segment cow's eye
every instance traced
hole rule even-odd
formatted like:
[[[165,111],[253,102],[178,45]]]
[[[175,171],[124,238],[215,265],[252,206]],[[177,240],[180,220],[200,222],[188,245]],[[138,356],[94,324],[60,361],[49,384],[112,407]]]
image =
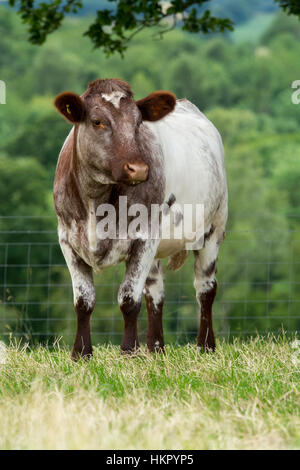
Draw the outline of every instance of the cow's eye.
[[[93,125],[98,128],[103,129],[107,128],[106,127],[106,126],[102,121],[98,120],[94,121],[93,120]]]

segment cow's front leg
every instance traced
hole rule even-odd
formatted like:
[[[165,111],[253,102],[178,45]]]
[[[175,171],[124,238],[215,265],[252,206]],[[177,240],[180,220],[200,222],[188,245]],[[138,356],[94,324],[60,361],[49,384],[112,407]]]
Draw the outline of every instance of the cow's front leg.
[[[61,248],[63,252],[71,277],[72,281],[74,301],[74,306],[77,317],[77,331],[72,353],[72,359],[77,360],[81,357],[90,358],[92,354],[92,348],[90,332],[90,318],[94,308],[96,300],[95,290],[93,280],[92,268],[85,263],[73,250],[67,241],[60,241]]]
[[[129,256],[126,265],[126,271],[124,279],[119,289],[118,300],[124,319],[124,333],[121,347],[122,353],[131,353],[139,348],[139,344],[137,326],[137,321],[141,306],[142,295],[145,282],[154,258],[158,244],[158,240],[133,240]]]
[[[148,276],[146,280],[144,292],[145,294],[148,318],[147,339],[147,345],[150,352],[164,352],[164,343],[162,319],[164,298],[164,276],[162,264],[159,260],[155,260],[152,265]]]

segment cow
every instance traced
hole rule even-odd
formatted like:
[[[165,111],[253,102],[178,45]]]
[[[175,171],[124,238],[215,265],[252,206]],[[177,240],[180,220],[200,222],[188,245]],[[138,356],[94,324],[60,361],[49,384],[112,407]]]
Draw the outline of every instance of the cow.
[[[130,85],[119,79],[99,79],[90,83],[87,90],[80,96],[72,92],[63,92],[55,98],[54,105],[62,116],[73,126],[60,152],[54,183],[54,203],[58,221],[58,235],[61,248],[72,279],[74,306],[77,318],[77,331],[72,353],[73,360],[92,357],[92,348],[90,330],[90,320],[96,301],[93,272],[98,273],[107,267],[125,262],[126,268],[125,275],[118,292],[118,303],[124,318],[124,332],[120,351],[125,354],[134,354],[139,348],[137,321],[144,292],[148,316],[147,345],[150,352],[164,352],[164,343],[162,319],[164,296],[164,274],[161,259],[168,258],[168,267],[174,270],[179,269],[185,261],[190,250],[194,253],[194,285],[201,316],[196,346],[202,351],[215,351],[215,341],[212,322],[212,308],[217,288],[216,273],[218,252],[225,235],[225,228],[227,217],[227,187],[222,140],[218,131],[197,107],[186,99],[177,100],[174,94],[168,91],[156,91],[135,102]],[[184,204],[203,205],[202,219],[203,233],[199,239],[197,230],[193,241],[182,231],[182,237],[163,238],[157,230],[158,236],[136,237],[102,237],[97,235],[97,228],[104,215],[100,208],[111,206],[120,210],[120,199],[126,197],[128,206],[138,204],[150,210],[153,205],[164,208],[159,212],[158,224],[160,228],[173,207],[182,208]],[[183,211],[176,211],[168,220],[173,229],[184,216]],[[150,216],[147,223],[151,226]]]

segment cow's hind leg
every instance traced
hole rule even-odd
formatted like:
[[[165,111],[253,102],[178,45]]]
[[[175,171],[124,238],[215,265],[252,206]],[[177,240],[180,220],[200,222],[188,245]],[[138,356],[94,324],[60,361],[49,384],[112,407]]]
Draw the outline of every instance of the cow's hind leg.
[[[148,349],[152,352],[164,352],[164,344],[162,320],[164,297],[164,276],[162,264],[159,260],[155,260],[153,263],[146,281],[144,290],[146,302],[148,318],[147,343]]]
[[[219,246],[217,234],[214,232],[209,234],[205,242],[205,246],[200,250],[194,252],[195,260],[194,268],[195,276],[194,285],[196,292],[197,301],[200,307],[200,326],[197,338],[197,347],[202,351],[215,351],[215,341],[212,320],[212,306],[216,295],[217,287],[216,275],[217,261]]]
[[[76,254],[68,243],[62,240],[60,243],[67,264],[69,269],[72,280],[74,301],[74,306],[77,317],[77,331],[72,353],[72,359],[77,361],[80,357],[89,358],[92,354],[92,348],[90,332],[90,318],[94,308],[96,300],[92,269]]]

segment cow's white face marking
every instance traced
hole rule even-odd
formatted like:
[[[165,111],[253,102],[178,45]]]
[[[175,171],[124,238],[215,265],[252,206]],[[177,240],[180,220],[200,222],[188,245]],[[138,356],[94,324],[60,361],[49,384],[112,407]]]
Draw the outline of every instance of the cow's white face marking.
[[[126,96],[125,93],[124,93],[120,91],[114,91],[113,93],[107,94],[102,93],[101,95],[106,101],[110,102],[117,108],[119,108],[120,102],[121,99]]]

